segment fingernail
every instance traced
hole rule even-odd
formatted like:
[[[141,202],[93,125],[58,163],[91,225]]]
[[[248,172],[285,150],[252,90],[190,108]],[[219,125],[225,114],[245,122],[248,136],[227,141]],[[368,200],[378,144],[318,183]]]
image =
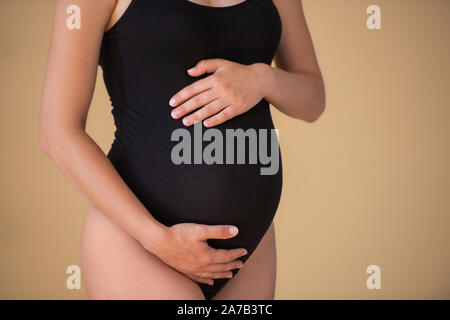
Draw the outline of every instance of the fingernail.
[[[171,116],[174,118],[177,118],[179,116],[180,112],[177,110],[175,110],[171,112]]]
[[[183,122],[185,125],[190,125],[192,122],[193,121],[189,118],[185,118],[184,117]]]
[[[169,105],[174,106],[175,102],[176,102],[175,99],[176,98],[173,98],[169,101]]]
[[[191,68],[186,71],[191,72],[195,70],[195,67],[193,67]]]
[[[231,226],[229,229],[230,234],[234,235],[238,233],[238,228],[234,226]]]
[[[244,253],[241,255],[245,255],[249,252],[246,250],[244,250]]]
[[[215,283],[212,281],[210,281],[209,284],[212,285]]]
[[[207,127],[210,123],[210,121],[206,120],[204,121],[203,122],[204,126],[206,126]]]
[[[232,273],[231,275],[228,275],[227,278],[232,278],[233,277]]]

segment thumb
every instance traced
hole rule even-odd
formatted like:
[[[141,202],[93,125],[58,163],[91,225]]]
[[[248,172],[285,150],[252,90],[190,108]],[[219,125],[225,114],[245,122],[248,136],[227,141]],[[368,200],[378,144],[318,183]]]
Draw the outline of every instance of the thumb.
[[[202,226],[202,230],[200,233],[200,238],[201,240],[212,239],[226,239],[231,238],[237,235],[238,233],[238,228],[234,226],[230,225],[204,225]]]
[[[187,70],[188,74],[192,76],[199,76],[205,73],[212,73],[216,72],[218,68],[222,65],[223,61],[222,59],[207,59],[205,60],[201,60],[193,67]]]

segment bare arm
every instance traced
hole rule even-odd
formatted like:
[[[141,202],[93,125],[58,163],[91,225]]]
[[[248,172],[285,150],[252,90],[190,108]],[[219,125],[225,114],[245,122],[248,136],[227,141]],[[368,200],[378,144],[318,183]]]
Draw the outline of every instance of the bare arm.
[[[323,112],[325,107],[325,89],[320,69],[316,59],[312,41],[307,26],[303,12],[301,0],[272,0],[278,9],[282,22],[282,33],[278,49],[274,58],[276,67],[260,62],[249,65],[241,64],[221,58],[199,60],[193,69],[187,70],[190,76],[197,77],[206,73],[212,73],[208,77],[198,80],[179,91],[169,99],[169,104],[174,108],[171,113],[172,117],[176,119],[183,117],[183,124],[189,126],[198,121],[202,121],[206,127],[216,126],[236,116],[246,112],[264,98],[279,110],[289,116],[309,122],[315,122]],[[217,98],[217,103],[210,101]],[[187,113],[196,110],[192,114]]]
[[[40,118],[40,144],[42,149],[69,180],[93,205],[108,216],[135,238],[153,249],[153,245],[160,241],[166,227],[154,219],[126,185],[102,150],[85,131],[86,120],[95,85],[100,45],[104,30],[115,4],[115,0],[81,0],[75,1],[55,0],[53,27],[42,96]],[[74,3],[81,8],[82,25],[80,30],[69,30],[66,26],[66,20],[69,16],[66,12],[66,8]]]
[[[257,64],[260,76],[263,80],[261,84],[264,94],[264,98],[280,111],[292,117],[310,122],[316,121],[325,109],[325,90],[322,75],[316,57],[313,45],[305,19],[301,0],[273,0],[280,13],[283,26],[282,36],[274,60],[277,68],[261,64]]]
[[[202,271],[208,271],[212,276],[225,277],[229,275],[231,269],[236,268],[242,263],[236,259],[247,252],[243,247],[229,250],[211,248],[205,241],[210,238],[225,239],[236,236],[237,228],[234,233],[229,225],[207,225],[188,223],[182,223],[167,227],[156,220],[128,187],[101,149],[85,131],[87,116],[95,85],[100,47],[105,28],[115,7],[116,0],[55,0],[51,42],[48,57],[40,111],[40,147],[77,189],[97,208],[134,238],[140,242],[144,248],[155,254],[170,266],[198,282],[210,283],[211,279],[204,279],[199,277]],[[81,8],[81,29],[69,30],[66,26],[66,8],[73,3]]]

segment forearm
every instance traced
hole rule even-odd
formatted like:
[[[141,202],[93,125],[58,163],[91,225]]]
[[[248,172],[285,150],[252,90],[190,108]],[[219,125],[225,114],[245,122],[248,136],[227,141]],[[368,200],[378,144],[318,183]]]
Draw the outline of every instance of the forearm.
[[[47,134],[44,139],[46,143],[45,151],[55,164],[76,188],[80,192],[98,209],[119,225],[123,229],[142,244],[150,251],[156,252],[159,244],[163,239],[167,227],[155,220],[148,211],[132,192],[120,176],[112,164],[103,152],[87,133],[82,130],[74,130],[70,132],[53,134],[51,138]]]
[[[280,111],[289,116],[309,122],[313,122],[317,120],[323,112],[325,107],[325,92],[323,80],[316,75],[305,73],[299,73],[289,72],[282,69],[273,67],[263,63],[254,63],[254,67],[258,75],[263,96],[267,101]]]

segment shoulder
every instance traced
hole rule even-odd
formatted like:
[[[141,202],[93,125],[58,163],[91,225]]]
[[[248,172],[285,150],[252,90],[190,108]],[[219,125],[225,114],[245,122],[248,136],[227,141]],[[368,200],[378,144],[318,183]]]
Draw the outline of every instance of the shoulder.
[[[89,17],[99,13],[105,15],[110,15],[115,7],[117,2],[120,2],[120,0],[66,0],[54,0],[54,14],[66,13],[72,9],[77,8],[82,15]]]

